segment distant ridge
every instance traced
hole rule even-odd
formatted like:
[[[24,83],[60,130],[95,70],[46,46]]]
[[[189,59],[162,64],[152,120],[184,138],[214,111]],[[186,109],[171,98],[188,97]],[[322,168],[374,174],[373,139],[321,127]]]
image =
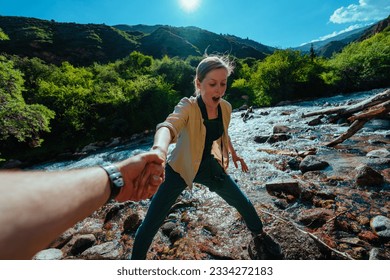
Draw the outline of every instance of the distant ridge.
[[[347,32],[343,33],[325,40],[308,43],[299,47],[293,48],[304,52],[309,52],[311,47],[316,51],[317,55],[325,57],[331,57],[335,53],[339,52],[346,46],[352,42],[362,41],[369,38],[377,33],[382,31],[390,26],[390,16],[387,18],[367,27],[357,29]]]
[[[8,35],[9,40],[0,41],[0,53],[31,57],[37,57],[49,63],[59,64],[64,61],[68,61],[72,64],[82,66],[89,65],[95,62],[102,63],[112,62],[125,57],[133,51],[138,51],[156,58],[165,56],[185,58],[190,55],[199,56],[207,49],[209,53],[217,53],[230,54],[240,58],[249,57],[261,59],[272,53],[274,49],[253,41],[230,35],[217,34],[195,27],[175,27],[163,25],[148,26],[144,25],[124,25],[108,26],[104,24],[90,24],[62,23],[34,18],[7,16],[0,16],[0,27],[4,33]]]
[[[33,18],[9,16],[0,16],[0,28],[10,39],[0,41],[0,53],[30,57],[37,57],[49,63],[59,64],[66,61],[78,66],[85,66],[94,63],[108,63],[125,57],[135,50],[159,59],[165,55],[172,57],[185,58],[189,56],[202,56],[207,49],[207,53],[229,54],[241,58],[249,57],[261,60],[278,49],[247,39],[228,34],[217,34],[194,26],[182,27],[175,27],[167,25],[127,25],[123,24],[112,26],[108,26],[104,24],[89,24],[63,23]],[[349,43],[365,39],[389,26],[389,17],[374,25],[344,33],[326,40],[310,43],[293,49],[309,53],[312,43],[317,55],[329,57],[335,52],[339,52]]]

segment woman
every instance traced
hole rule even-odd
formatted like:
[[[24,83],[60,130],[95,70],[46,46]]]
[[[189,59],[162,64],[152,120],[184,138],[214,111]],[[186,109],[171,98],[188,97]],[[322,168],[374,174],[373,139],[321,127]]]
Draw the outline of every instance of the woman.
[[[168,158],[165,170],[165,180],[159,188],[152,200],[149,209],[143,222],[137,231],[133,247],[132,259],[145,259],[149,247],[155,235],[178,196],[188,186],[195,182],[205,185],[222,197],[227,203],[236,208],[243,217],[250,231],[255,235],[262,234],[262,223],[252,204],[232,179],[225,171],[228,167],[229,151],[237,169],[239,161],[242,171],[247,172],[248,168],[244,160],[237,155],[229,138],[228,131],[232,109],[230,104],[222,98],[227,87],[227,80],[233,69],[228,60],[215,56],[211,56],[202,60],[197,67],[194,82],[197,97],[183,98],[164,122],[158,125],[152,150],[166,158],[169,144],[176,143],[175,147]]]

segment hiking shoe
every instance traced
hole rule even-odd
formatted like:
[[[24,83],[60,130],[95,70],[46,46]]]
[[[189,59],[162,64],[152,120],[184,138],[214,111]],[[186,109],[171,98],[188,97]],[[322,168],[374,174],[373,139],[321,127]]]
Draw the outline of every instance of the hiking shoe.
[[[264,232],[262,232],[262,233],[255,236],[250,246],[249,247],[249,254],[252,259],[262,259],[275,260],[282,259],[283,256],[280,245],[274,240],[271,236]]]

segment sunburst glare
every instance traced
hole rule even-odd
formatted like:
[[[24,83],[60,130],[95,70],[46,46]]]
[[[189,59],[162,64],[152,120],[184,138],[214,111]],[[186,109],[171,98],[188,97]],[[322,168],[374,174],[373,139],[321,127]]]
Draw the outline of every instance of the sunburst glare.
[[[195,11],[199,8],[201,0],[179,0],[179,4],[182,9],[187,12],[193,12]]]

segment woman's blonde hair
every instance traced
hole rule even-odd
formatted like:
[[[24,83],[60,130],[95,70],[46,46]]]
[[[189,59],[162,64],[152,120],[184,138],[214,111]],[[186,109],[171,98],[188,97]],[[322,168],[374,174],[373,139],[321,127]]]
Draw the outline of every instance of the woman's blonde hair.
[[[196,83],[198,79],[201,83],[203,80],[210,71],[217,69],[223,68],[227,70],[228,76],[233,72],[234,68],[234,66],[227,56],[216,56],[212,55],[214,56],[208,56],[203,59],[198,65],[196,69],[196,75],[194,81],[195,91],[195,95],[199,94],[198,91],[196,84]]]

